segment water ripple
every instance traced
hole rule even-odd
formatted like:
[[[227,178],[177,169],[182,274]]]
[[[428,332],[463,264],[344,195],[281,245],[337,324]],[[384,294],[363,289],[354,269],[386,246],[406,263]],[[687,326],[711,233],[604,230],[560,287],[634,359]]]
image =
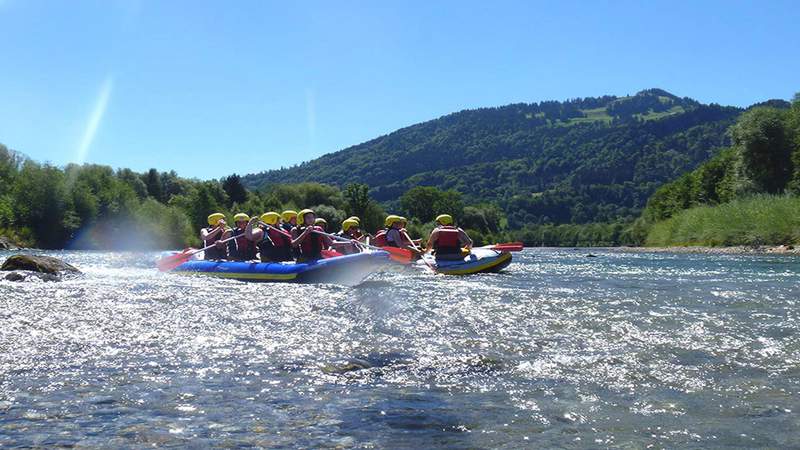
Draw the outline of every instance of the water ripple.
[[[484,447],[785,447],[795,445],[800,403],[799,265],[791,258],[777,256],[673,255],[591,250],[598,258],[585,258],[586,251],[535,249],[518,254],[506,273],[448,279],[409,269],[378,274],[360,286],[257,284],[164,275],[152,268],[153,254],[82,252],[53,252],[85,271],[85,276],[61,282],[0,283],[0,446],[122,446],[173,445],[287,447],[427,447],[431,445],[469,448]]]

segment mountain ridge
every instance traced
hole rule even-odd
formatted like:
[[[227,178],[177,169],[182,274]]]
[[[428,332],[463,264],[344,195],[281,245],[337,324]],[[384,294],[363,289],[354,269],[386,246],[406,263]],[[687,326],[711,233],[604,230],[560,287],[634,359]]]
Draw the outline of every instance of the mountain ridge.
[[[422,185],[458,190],[471,203],[487,202],[496,203],[504,209],[513,227],[528,223],[583,223],[593,221],[629,220],[637,216],[649,196],[659,186],[696,167],[730,143],[726,131],[744,108],[706,104],[659,89],[646,89],[630,97],[604,96],[532,103],[516,103],[502,106],[463,110],[410,126],[292,167],[247,175],[241,179],[248,188],[257,189],[273,184],[313,181],[343,186],[354,181],[370,185],[373,197],[391,209],[397,209],[399,196],[412,187]]]

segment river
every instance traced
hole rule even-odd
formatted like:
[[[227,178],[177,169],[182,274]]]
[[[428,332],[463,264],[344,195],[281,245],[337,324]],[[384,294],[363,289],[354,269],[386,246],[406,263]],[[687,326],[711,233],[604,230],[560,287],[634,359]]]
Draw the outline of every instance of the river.
[[[0,446],[197,446],[429,448],[510,448],[779,447],[797,447],[800,440],[800,265],[797,257],[738,255],[677,255],[590,249],[525,249],[504,273],[454,278],[410,270],[377,274],[356,288],[322,285],[259,284],[161,274],[152,267],[153,254],[82,252],[49,252],[83,269],[85,276],[62,282],[0,283]]]

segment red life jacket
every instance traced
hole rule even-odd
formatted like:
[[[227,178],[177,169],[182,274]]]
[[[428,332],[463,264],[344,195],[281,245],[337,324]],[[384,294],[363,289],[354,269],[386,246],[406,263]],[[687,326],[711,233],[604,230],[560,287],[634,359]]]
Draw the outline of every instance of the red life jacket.
[[[275,247],[279,247],[290,246],[291,242],[290,238],[283,233],[274,228],[270,227],[267,232],[270,239]]]
[[[233,228],[233,236],[238,236],[233,240],[229,242],[229,253],[232,259],[240,261],[248,261],[256,258],[256,246],[254,242],[246,238],[244,231],[246,230],[238,228]]]
[[[458,228],[451,226],[442,226],[438,228],[437,238],[433,245],[437,255],[450,254],[461,254],[461,249]]]
[[[262,262],[272,262],[291,261],[293,258],[292,254],[291,241],[290,237],[278,230],[269,227],[263,230],[264,234],[263,238],[258,244],[258,246]]]
[[[299,247],[301,256],[306,260],[313,259],[321,259],[322,257],[321,251],[324,249],[324,240],[322,235],[313,232],[302,242],[301,242]],[[298,236],[304,232],[307,227],[298,227],[297,231]],[[323,231],[321,227],[317,226],[311,226],[312,230]]]

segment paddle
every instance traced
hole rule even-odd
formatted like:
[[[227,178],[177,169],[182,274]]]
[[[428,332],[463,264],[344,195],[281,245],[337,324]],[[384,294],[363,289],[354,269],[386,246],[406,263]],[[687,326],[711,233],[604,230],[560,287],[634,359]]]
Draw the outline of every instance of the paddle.
[[[192,256],[215,246],[216,242],[209,246],[188,252],[187,249],[180,253],[162,258],[157,261],[156,264],[159,270],[164,272],[169,271],[179,266],[188,260]],[[228,238],[217,242],[222,243],[227,242],[240,236],[232,236]]]
[[[412,261],[413,254],[409,251],[404,249],[390,247],[384,248],[368,245],[370,244],[357,243],[373,250],[387,251],[394,260],[405,263]],[[327,236],[337,241],[351,243],[353,240],[339,236],[316,230],[312,231],[316,233]],[[259,222],[259,223],[277,231],[291,239],[293,237],[289,233],[263,222]],[[323,250],[323,256],[327,258],[342,255],[334,250]]]
[[[391,247],[378,247],[367,244],[359,243],[359,245],[363,245],[371,249],[381,251],[387,251],[393,257],[391,258],[397,260],[400,262],[410,262],[413,258],[413,253],[406,249]],[[324,235],[341,242],[352,242],[352,240],[339,236],[315,230],[313,232]]]
[[[378,247],[362,243],[357,243],[373,250],[383,251],[387,251],[394,260],[403,263],[409,263],[413,258],[413,254],[411,251],[404,249],[392,247]],[[351,243],[353,240],[321,231],[313,230],[313,232],[330,237],[331,238],[340,242],[346,242]],[[263,222],[259,222],[260,224],[275,230],[291,239],[293,237],[289,233]]]
[[[422,260],[429,269],[435,274],[437,273],[436,268],[434,268],[432,264],[427,260],[426,260],[424,256],[424,252],[418,247],[406,232],[402,232],[403,236],[408,240],[411,245],[416,251],[420,253],[421,257]]]
[[[511,242],[509,243],[503,243],[485,246],[480,248],[485,248],[494,250],[498,251],[511,252],[523,251],[523,242]]]

